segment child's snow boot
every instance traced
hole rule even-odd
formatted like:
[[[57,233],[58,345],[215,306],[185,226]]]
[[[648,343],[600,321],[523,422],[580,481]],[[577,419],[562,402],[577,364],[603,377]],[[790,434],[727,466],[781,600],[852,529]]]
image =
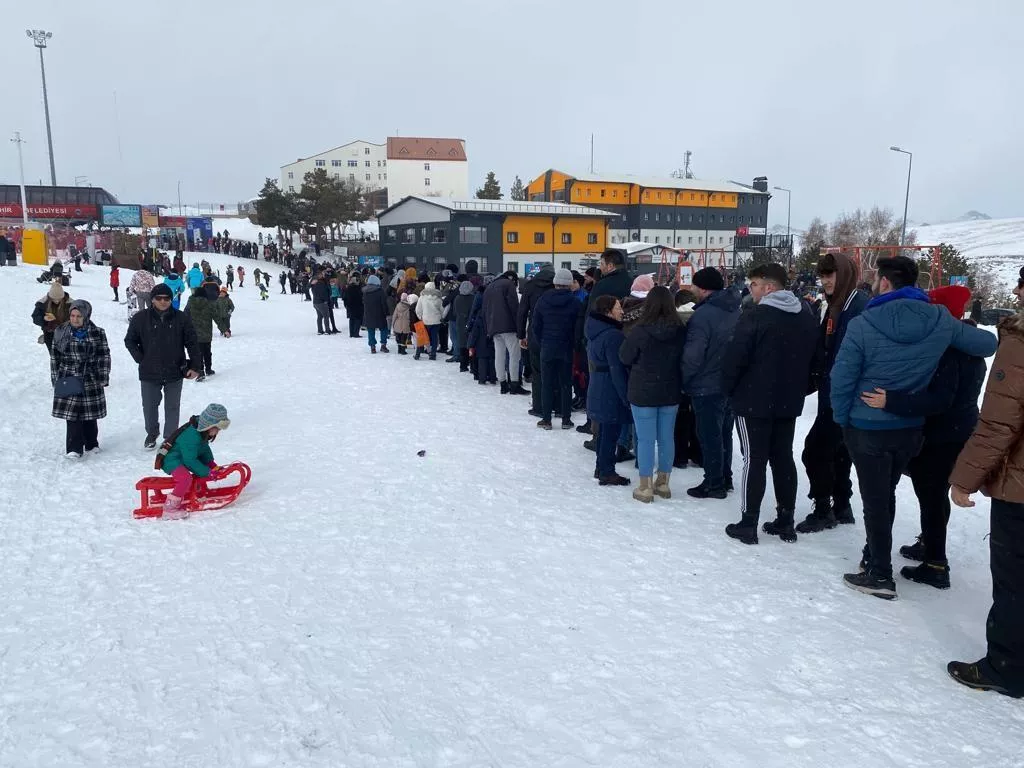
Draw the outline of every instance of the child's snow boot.
[[[163,508],[162,518],[169,520],[175,520],[186,519],[189,515],[188,511],[183,508],[183,498],[170,494],[166,496]]]

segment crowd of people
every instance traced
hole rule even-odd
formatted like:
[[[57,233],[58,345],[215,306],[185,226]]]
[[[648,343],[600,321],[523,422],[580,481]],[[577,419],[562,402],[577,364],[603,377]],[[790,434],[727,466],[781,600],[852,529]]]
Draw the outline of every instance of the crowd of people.
[[[891,554],[897,483],[908,474],[919,503],[921,535],[899,553],[918,564],[901,568],[903,578],[939,589],[951,586],[945,539],[951,506],[972,507],[971,494],[981,490],[992,497],[993,606],[988,625],[989,654],[974,664],[950,662],[949,673],[965,685],[1019,696],[1024,688],[1024,314],[1009,318],[999,326],[999,339],[964,317],[972,293],[959,285],[920,291],[916,263],[903,256],[879,259],[869,294],[855,262],[844,254],[825,255],[816,266],[824,302],[821,306],[790,289],[792,277],[780,264],[762,264],[728,282],[721,271],[708,267],[693,274],[692,285],[659,285],[653,275],[629,275],[622,252],[610,248],[587,274],[546,266],[522,284],[515,272],[482,276],[471,262],[462,273],[453,264],[432,275],[413,269],[374,268],[320,262],[305,252],[278,281],[312,302],[320,335],[338,334],[333,310],[345,306],[351,338],[365,338],[370,354],[389,353],[452,363],[482,386],[498,385],[502,394],[531,397],[528,412],[541,430],[574,429],[589,436],[583,446],[595,452],[594,477],[602,487],[633,485],[616,466],[633,461],[640,476],[631,496],[642,504],[673,497],[673,470],[698,465],[704,478],[685,492],[694,499],[724,499],[736,492],[740,519],[724,528],[728,537],[753,546],[762,532],[786,542],[855,522],[851,468],[856,467],[865,538],[858,571],[842,577],[851,589],[888,600],[897,597]],[[229,337],[231,269],[225,286],[208,264],[196,262],[185,276],[192,295],[184,312],[176,307],[175,273],[149,288],[149,306],[133,317],[124,342],[139,365],[147,448],[155,448],[160,433],[159,404],[164,401],[163,437],[169,440],[178,426],[181,380],[211,375],[213,324]],[[91,323],[88,302],[73,301],[56,281],[32,314],[51,352],[55,417],[67,420],[68,456],[98,450],[96,420],[104,416],[110,357],[104,332]],[[810,485],[811,512],[796,522],[798,477],[794,448],[796,424],[809,394],[817,392],[817,411],[800,456]],[[773,520],[760,521],[770,467],[776,508]],[[743,465],[737,484],[732,471],[733,431],[738,435]],[[982,408],[978,404],[991,355],[996,354]],[[586,412],[586,423],[573,423],[574,410]],[[272,278],[264,270],[256,279],[265,288]],[[1024,270],[1015,292],[1024,302]],[[82,391],[61,384],[78,377]]]

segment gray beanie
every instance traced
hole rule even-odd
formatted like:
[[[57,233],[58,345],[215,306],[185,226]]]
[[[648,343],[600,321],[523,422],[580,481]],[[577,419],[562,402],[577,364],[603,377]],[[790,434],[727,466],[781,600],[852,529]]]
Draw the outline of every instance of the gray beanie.
[[[88,301],[81,299],[70,302],[69,311],[77,309],[83,318],[83,326],[88,324],[90,322],[92,311],[92,306]]]
[[[573,277],[571,271],[567,269],[561,268],[556,270],[553,282],[553,286],[569,287],[573,281]]]
[[[227,416],[226,408],[222,404],[210,403],[198,417],[197,429],[201,432],[206,431],[212,427],[216,427],[221,430],[228,428],[230,421]]]
[[[467,280],[460,283],[459,288],[459,293],[462,295],[469,295],[473,293],[474,288],[471,282]]]

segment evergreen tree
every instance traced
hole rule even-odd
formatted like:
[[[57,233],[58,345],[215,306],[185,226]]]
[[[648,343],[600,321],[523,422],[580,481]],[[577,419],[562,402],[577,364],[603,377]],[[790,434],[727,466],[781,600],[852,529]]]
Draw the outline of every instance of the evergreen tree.
[[[526,189],[522,181],[518,175],[516,175],[513,183],[510,189],[510,198],[514,201],[523,201],[527,200],[527,194]]]
[[[257,224],[264,227],[281,227],[283,215],[285,208],[285,197],[275,180],[267,177],[255,203]]]
[[[483,187],[477,190],[475,197],[479,199],[499,200],[503,197],[500,186],[494,171],[488,171]]]

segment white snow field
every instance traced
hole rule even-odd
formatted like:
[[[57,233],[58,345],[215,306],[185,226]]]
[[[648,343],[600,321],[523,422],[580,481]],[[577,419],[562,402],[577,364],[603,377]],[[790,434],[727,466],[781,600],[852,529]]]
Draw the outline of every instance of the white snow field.
[[[925,245],[934,245],[944,242],[954,245],[966,258],[989,267],[1008,288],[1013,288],[1017,282],[1020,270],[1024,265],[1024,218],[1006,218],[1000,219],[966,221],[915,227],[918,243]]]
[[[944,593],[898,579],[899,601],[888,603],[845,589],[840,576],[857,567],[862,524],[783,543],[766,536],[753,548],[726,539],[722,527],[738,518],[738,499],[698,504],[684,496],[698,470],[673,474],[674,499],[641,506],[626,489],[599,488],[591,478],[593,461],[576,432],[541,432],[527,415],[528,397],[503,397],[444,363],[369,353],[364,340],[316,336],[312,305],[274,291],[264,304],[250,285],[235,291],[234,337],[214,340],[215,377],[205,383],[185,383],[183,417],[214,401],[225,403],[233,423],[214,445],[217,461],[245,460],[255,479],[234,506],[184,521],[135,521],[136,479],[152,474],[153,453],[145,451],[137,370],[124,348],[125,306],[112,303],[105,268],[73,274],[72,297],[89,299],[114,354],[107,417],[100,425],[101,455],[74,464],[63,460],[64,424],[51,417],[47,358],[28,315],[46,287],[35,283],[38,267],[0,268],[0,333],[6,344],[0,384],[0,766],[7,768],[94,766],[106,768],[323,767],[710,767],[1021,766],[1024,762],[1024,709],[1020,702],[963,688],[946,677],[946,662],[982,656],[990,587],[987,546],[989,504],[955,512],[949,529],[953,589]],[[917,508],[908,484],[901,489],[895,544],[910,542],[917,531]],[[800,443],[816,408],[811,398],[801,421]]]

